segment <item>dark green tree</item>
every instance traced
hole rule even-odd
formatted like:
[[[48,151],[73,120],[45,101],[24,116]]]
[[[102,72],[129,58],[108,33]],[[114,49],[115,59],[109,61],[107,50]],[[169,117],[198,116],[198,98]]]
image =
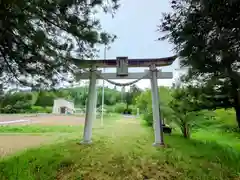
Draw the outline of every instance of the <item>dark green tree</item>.
[[[95,44],[101,43],[105,43],[107,38],[111,37],[104,32],[101,36],[101,29],[99,20],[95,16],[96,7],[101,7],[107,13],[114,14],[114,10],[119,6],[117,0],[106,1],[66,0],[35,0],[31,1],[23,0],[19,1],[11,0],[2,0],[0,4],[0,74],[6,78],[12,79],[14,83],[19,82],[24,85],[40,87],[44,84],[48,86],[53,85],[61,81],[70,80],[65,73],[74,73],[71,67],[73,56],[82,59],[91,58],[95,56]],[[87,2],[93,2],[89,5]]]
[[[49,106],[53,106],[54,102],[54,100],[56,97],[56,96],[53,92],[47,91],[40,91],[38,96],[38,100],[37,98],[35,105],[38,106],[44,107]]]
[[[31,109],[32,103],[32,94],[28,93],[16,92],[18,93],[12,93],[14,94],[9,93],[5,94],[3,98],[1,99],[0,100],[0,112],[3,113],[22,113],[26,112],[26,111]]]
[[[189,71],[186,80],[190,83],[195,85],[201,87],[203,91],[207,93],[206,96],[212,101],[211,106],[212,108],[225,107],[233,107],[236,112],[236,118],[240,128],[240,94],[239,90],[240,84],[239,64],[240,60],[239,48],[240,42],[240,30],[238,26],[240,22],[240,1],[216,0],[173,0],[171,4],[173,12],[164,14],[159,30],[165,33],[164,37],[160,38],[162,40],[167,39],[175,45],[175,49],[181,60],[181,65],[189,67]]]

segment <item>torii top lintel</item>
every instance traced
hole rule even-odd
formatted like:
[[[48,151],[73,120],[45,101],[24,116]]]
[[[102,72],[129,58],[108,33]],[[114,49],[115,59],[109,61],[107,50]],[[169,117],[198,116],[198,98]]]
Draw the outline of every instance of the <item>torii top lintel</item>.
[[[91,60],[87,60],[73,59],[74,64],[75,64],[79,67],[84,68],[88,68],[92,66],[92,65],[96,65],[98,67],[116,67],[117,65],[117,59],[120,58],[126,58],[128,61],[128,67],[148,67],[153,64],[154,64],[158,67],[171,65],[177,57],[178,56],[169,56],[171,57],[157,58],[139,58],[129,59],[126,57],[118,57],[115,59],[107,59]]]

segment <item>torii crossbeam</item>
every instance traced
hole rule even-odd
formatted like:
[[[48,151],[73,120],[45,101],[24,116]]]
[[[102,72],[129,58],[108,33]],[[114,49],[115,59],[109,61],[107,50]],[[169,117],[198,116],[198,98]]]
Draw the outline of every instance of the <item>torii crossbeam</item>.
[[[154,128],[155,142],[152,144],[155,146],[159,146],[164,145],[163,137],[162,122],[160,118],[160,110],[159,101],[158,84],[157,79],[172,79],[172,72],[163,72],[158,70],[157,67],[169,66],[173,63],[177,56],[170,56],[172,57],[158,58],[136,59],[128,59],[128,57],[117,57],[116,59],[96,60],[83,60],[73,59],[74,63],[79,67],[83,69],[88,67],[90,70],[89,72],[85,72],[78,75],[77,79],[90,79],[88,97],[85,121],[83,139],[80,143],[86,144],[90,144],[92,141],[92,126],[93,122],[96,118],[96,106],[97,100],[96,79],[102,79],[106,80],[111,83],[110,79],[151,79],[152,104]],[[132,73],[128,73],[128,67],[148,67],[149,69],[144,72]],[[104,67],[113,68],[117,68],[117,73],[101,73],[101,71],[97,71],[97,68],[102,68]]]

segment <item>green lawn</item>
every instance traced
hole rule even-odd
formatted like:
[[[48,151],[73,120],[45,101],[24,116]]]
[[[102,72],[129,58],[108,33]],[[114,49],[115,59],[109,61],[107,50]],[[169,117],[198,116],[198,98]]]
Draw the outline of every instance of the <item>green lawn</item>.
[[[55,133],[61,132],[60,133],[66,132],[71,133],[69,132],[74,132],[78,131],[84,127],[82,126],[48,126],[30,125],[26,125],[22,126],[1,126],[0,129],[0,133]]]
[[[152,147],[153,139],[153,134],[152,130],[141,125],[139,120],[115,117],[107,122],[105,128],[95,128],[93,131],[93,144],[88,146],[76,144],[81,139],[82,132],[72,132],[73,136],[69,139],[65,141],[26,151],[4,159],[0,163],[0,180],[51,180],[55,179],[68,180],[79,180],[83,179],[90,180],[106,180],[110,179],[117,180],[138,180],[150,179],[181,180],[204,179],[209,180],[214,179],[231,180],[240,179],[240,153],[235,149],[222,144],[218,144],[213,142],[207,142],[195,140],[187,140],[177,135],[165,136],[165,140],[168,147],[164,148],[158,148]]]

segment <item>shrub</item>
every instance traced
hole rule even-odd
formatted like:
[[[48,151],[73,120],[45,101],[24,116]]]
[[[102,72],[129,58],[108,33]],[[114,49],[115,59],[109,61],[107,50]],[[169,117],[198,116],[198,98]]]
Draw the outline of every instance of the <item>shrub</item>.
[[[45,107],[45,112],[48,113],[52,113],[52,107]]]
[[[152,126],[153,124],[153,117],[152,110],[151,112],[147,112],[143,113],[142,117],[146,122],[148,126]]]
[[[130,105],[128,108],[130,111],[132,115],[136,115],[137,113],[137,107],[133,105]]]
[[[1,108],[1,113],[8,113],[6,114],[11,113],[17,113],[13,111],[15,110],[12,108],[12,105],[6,105],[6,106]]]
[[[114,113],[115,111],[115,110],[114,106],[111,106],[105,105],[104,108],[107,114],[108,113]]]
[[[31,111],[29,112],[34,113],[51,113],[52,111],[52,107],[46,107],[36,106],[32,106]]]
[[[117,103],[114,107],[114,112],[117,113],[123,113],[126,108],[126,104],[124,103]]]
[[[32,104],[31,105],[32,98],[31,94],[27,93],[14,93],[12,94],[8,93],[10,94],[5,94],[3,98],[0,101],[1,107],[0,112],[5,113],[24,113],[30,109]]]

